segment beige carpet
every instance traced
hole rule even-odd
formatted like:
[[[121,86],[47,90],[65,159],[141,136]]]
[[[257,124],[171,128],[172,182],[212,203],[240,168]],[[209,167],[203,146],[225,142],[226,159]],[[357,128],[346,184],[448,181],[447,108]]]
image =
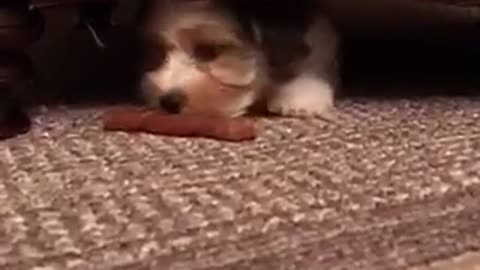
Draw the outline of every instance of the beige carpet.
[[[394,101],[353,100],[341,102],[342,122],[336,127],[319,121],[282,119],[258,119],[263,132],[256,142],[237,144],[200,139],[167,138],[147,135],[102,132],[99,121],[101,110],[54,108],[38,112],[32,133],[0,143],[0,270],[129,269],[215,270],[220,269],[315,269],[396,270],[448,258],[480,249],[480,99],[431,98],[417,101],[398,100]]]

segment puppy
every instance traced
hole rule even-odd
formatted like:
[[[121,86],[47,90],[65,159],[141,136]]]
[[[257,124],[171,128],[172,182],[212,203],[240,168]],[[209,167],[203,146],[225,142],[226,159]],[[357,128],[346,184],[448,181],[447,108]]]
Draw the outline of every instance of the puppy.
[[[246,114],[257,108],[265,108],[271,113],[287,116],[314,116],[328,118],[334,107],[334,99],[337,86],[337,58],[338,38],[334,27],[322,12],[320,1],[310,0],[295,1],[287,0],[258,0],[254,1],[236,0],[150,0],[148,11],[142,24],[143,58],[141,69],[142,73],[139,88],[143,98],[148,104],[170,113],[183,113],[217,115],[234,117]]]

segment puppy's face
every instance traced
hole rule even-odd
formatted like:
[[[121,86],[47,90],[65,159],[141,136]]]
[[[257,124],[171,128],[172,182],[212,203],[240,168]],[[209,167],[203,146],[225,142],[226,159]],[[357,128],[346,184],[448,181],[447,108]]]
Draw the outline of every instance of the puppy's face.
[[[157,6],[146,25],[144,34],[145,42],[144,72],[141,84],[141,90],[146,101],[151,105],[172,113],[197,113],[213,115],[238,116],[245,113],[248,109],[257,99],[264,84],[263,63],[256,47],[249,39],[244,37],[240,26],[223,10],[207,1],[171,1]]]

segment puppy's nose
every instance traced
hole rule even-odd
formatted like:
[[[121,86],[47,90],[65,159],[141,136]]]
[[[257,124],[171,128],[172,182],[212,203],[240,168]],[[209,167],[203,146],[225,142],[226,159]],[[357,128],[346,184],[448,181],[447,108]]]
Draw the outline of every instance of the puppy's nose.
[[[179,91],[174,91],[172,92],[164,95],[159,98],[159,103],[160,107],[168,113],[173,114],[179,114],[186,102],[186,96],[182,93]]]

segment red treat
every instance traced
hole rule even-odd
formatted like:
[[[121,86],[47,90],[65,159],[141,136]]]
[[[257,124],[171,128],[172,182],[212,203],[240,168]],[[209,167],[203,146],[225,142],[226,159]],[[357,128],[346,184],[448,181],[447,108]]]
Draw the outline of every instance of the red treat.
[[[169,136],[190,137],[206,137],[219,140],[234,141],[240,141],[251,140],[256,137],[256,131],[253,123],[244,119],[216,117],[193,115],[174,115],[166,114],[160,111],[144,109],[140,108],[124,107],[110,110],[104,114],[104,129],[111,131],[140,132],[146,132],[154,134]]]

